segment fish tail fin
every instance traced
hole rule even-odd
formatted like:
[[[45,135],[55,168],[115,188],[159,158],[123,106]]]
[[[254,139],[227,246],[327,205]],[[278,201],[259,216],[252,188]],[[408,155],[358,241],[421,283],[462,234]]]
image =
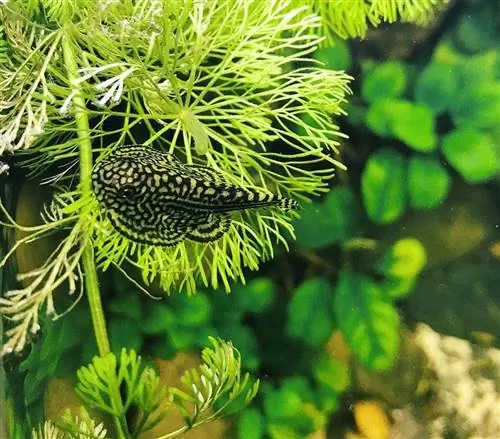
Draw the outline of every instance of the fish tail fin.
[[[292,210],[299,210],[300,207],[298,202],[296,200],[288,198],[279,197],[271,204],[273,204],[277,207],[283,210],[289,211]]]

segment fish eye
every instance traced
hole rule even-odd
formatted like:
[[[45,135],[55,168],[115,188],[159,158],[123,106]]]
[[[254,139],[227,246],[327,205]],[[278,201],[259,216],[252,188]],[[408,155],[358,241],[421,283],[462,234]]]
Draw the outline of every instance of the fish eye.
[[[134,186],[130,185],[126,185],[124,186],[123,186],[118,189],[118,193],[121,197],[128,198],[134,196],[136,193],[136,189]]]

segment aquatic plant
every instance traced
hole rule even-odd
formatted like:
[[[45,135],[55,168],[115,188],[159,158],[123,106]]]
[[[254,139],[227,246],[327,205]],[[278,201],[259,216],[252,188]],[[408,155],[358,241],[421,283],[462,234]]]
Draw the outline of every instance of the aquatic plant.
[[[309,9],[321,17],[321,26],[317,30],[325,36],[327,43],[332,43],[336,37],[346,38],[365,37],[370,26],[377,26],[383,23],[392,23],[398,20],[403,22],[414,23],[420,25],[428,24],[443,7],[447,1],[435,0],[411,0],[407,1],[391,0],[339,0],[335,1],[293,0],[294,5],[307,5]]]
[[[133,352],[119,358],[111,354],[99,290],[97,273],[114,267],[130,278],[122,266],[127,262],[139,270],[146,286],[156,281],[166,293],[176,290],[194,294],[200,286],[229,289],[233,280],[244,281],[244,268],[256,270],[261,262],[273,257],[276,243],[286,247],[294,234],[290,212],[274,210],[245,211],[234,216],[229,230],[219,240],[206,243],[184,241],[173,247],[145,245],[129,239],[117,232],[91,189],[92,166],[124,144],[142,144],[174,155],[186,164],[208,166],[234,186],[304,201],[327,190],[330,180],[343,165],[334,157],[341,135],[333,118],[344,113],[342,106],[349,92],[350,77],[342,72],[321,67],[309,56],[322,41],[322,22],[334,9],[311,9],[310,2],[245,0],[190,1],[170,0],[143,0],[138,2],[94,1],[8,1],[0,6],[2,41],[0,45],[0,152],[12,154],[31,176],[43,175],[54,191],[53,202],[43,211],[44,224],[28,227],[17,223],[2,205],[6,224],[26,233],[2,259],[3,266],[19,247],[60,230],[66,234],[39,270],[18,274],[25,287],[9,291],[0,298],[0,312],[11,321],[2,353],[21,352],[32,334],[40,331],[41,312],[52,318],[60,317],[54,293],[63,284],[71,294],[77,291],[87,294],[100,357],[91,365],[80,369],[80,389],[85,388],[85,377],[100,380],[97,362],[105,370],[115,363],[124,368],[138,356]],[[363,15],[330,16],[338,35],[364,35],[367,20],[374,24],[399,16],[416,21],[429,16],[435,1],[406,1],[403,9],[388,0],[373,3],[359,2]],[[220,391],[231,398],[247,385],[247,377],[240,383],[238,357],[230,344],[215,341],[202,376],[191,375],[193,381],[221,385],[217,367],[227,366],[227,384]],[[129,436],[120,388],[115,385],[108,395],[117,404],[112,413],[119,438]],[[213,399],[176,392],[173,402],[182,407],[182,397],[192,402],[213,405]],[[246,402],[256,393],[256,383],[246,394]],[[105,400],[96,400],[92,403],[105,411]],[[186,415],[187,429],[197,422]],[[116,378],[104,373],[106,386]],[[337,1],[340,12],[346,2]]]
[[[379,224],[389,223],[399,218],[408,206],[414,209],[431,209],[440,205],[446,198],[452,186],[453,180],[452,168],[468,184],[477,184],[489,181],[499,173],[498,149],[495,143],[496,130],[500,121],[500,76],[497,71],[498,50],[492,48],[468,57],[461,56],[450,40],[444,40],[437,47],[428,65],[413,69],[417,75],[414,83],[409,83],[408,78],[411,66],[393,61],[367,66],[361,88],[364,101],[357,109],[358,114],[363,114],[366,128],[378,137],[377,143],[391,139],[404,147],[402,151],[386,146],[373,153],[367,161],[362,177],[362,194],[367,213],[372,221]]]
[[[184,242],[172,248],[140,245],[117,234],[91,192],[92,151],[104,156],[122,143],[153,144],[179,156],[188,163],[204,164],[218,171],[227,181],[241,187],[262,190],[272,185],[275,192],[301,199],[325,190],[339,163],[331,155],[338,142],[331,135],[339,132],[330,116],[343,113],[340,106],[348,92],[348,76],[341,72],[322,69],[310,63],[308,67],[292,70],[285,67],[313,50],[320,39],[305,32],[311,26],[320,26],[314,14],[297,21],[298,10],[290,11],[288,2],[200,2],[149,2],[121,7],[115,2],[89,2],[86,7],[59,8],[60,2],[49,2],[41,10],[11,1],[2,11],[11,54],[8,64],[2,66],[3,87],[8,107],[2,117],[2,142],[4,151],[30,148],[23,164],[34,174],[53,163],[64,168],[53,180],[58,181],[54,201],[46,213],[47,223],[30,231],[30,236],[13,247],[62,227],[68,227],[68,235],[40,270],[22,275],[33,280],[28,288],[8,293],[2,300],[2,313],[16,316],[20,324],[11,329],[4,350],[22,350],[28,333],[37,331],[39,309],[45,302],[48,314],[54,313],[52,290],[66,280],[73,291],[83,265],[88,291],[93,289],[94,258],[102,270],[127,260],[139,267],[146,285],[158,277],[161,287],[167,292],[174,288],[194,293],[198,282],[216,287],[221,283],[228,291],[230,279],[243,279],[243,268],[257,269],[259,261],[272,257],[274,241],[287,245],[283,232],[293,234],[289,214],[277,211],[247,212],[234,218],[229,232],[217,241],[204,244]],[[79,165],[80,185],[76,189],[67,184]],[[306,170],[305,165],[325,161],[327,168]],[[298,136],[292,130],[293,124],[303,125],[306,135]],[[306,114],[316,123],[312,127],[301,120]],[[284,151],[275,150],[272,141],[286,145]],[[112,118],[115,130],[103,129]]]

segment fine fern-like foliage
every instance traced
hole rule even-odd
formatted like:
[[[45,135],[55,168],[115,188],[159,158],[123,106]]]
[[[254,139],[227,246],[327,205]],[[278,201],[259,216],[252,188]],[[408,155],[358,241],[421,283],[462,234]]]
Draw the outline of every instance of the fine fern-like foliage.
[[[0,25],[0,65],[8,63],[9,59],[9,57],[8,50],[9,52],[9,47],[6,40],[5,41],[3,27],[4,26]]]
[[[77,392],[85,403],[113,416],[118,422],[118,431],[130,431],[125,415],[132,405],[140,410],[133,433],[134,438],[142,432],[149,430],[165,417],[171,403],[178,407],[185,420],[185,426],[162,437],[161,439],[173,438],[192,428],[227,415],[247,404],[256,396],[260,381],[251,379],[248,374],[241,375],[241,358],[231,343],[211,338],[212,347],[204,349],[202,353],[202,364],[196,369],[185,372],[182,378],[185,389],[180,389],[173,387],[166,389],[162,387],[154,369],[150,367],[142,367],[141,358],[132,350],[128,351],[123,348],[119,358],[110,353],[104,357],[95,357],[90,365],[81,368],[77,373],[78,382],[76,388]]]
[[[191,428],[211,420],[214,420],[227,415],[247,404],[254,398],[258,391],[260,381],[251,379],[249,373],[241,375],[241,359],[238,352],[234,349],[231,343],[223,342],[210,337],[213,348],[205,348],[202,353],[202,365],[197,369],[185,372],[182,378],[185,390],[170,387],[170,392],[186,423],[186,427]]]
[[[344,38],[365,37],[369,26],[375,27],[383,23],[392,23],[398,20],[421,25],[429,23],[448,0],[293,0],[294,6],[307,5],[309,10],[318,14],[322,21],[322,26],[316,29],[326,37],[326,41],[330,42],[336,37]]]
[[[137,355],[135,351],[122,349],[120,357],[116,358],[114,354],[110,353],[103,357],[95,357],[90,365],[80,368],[77,373],[78,382],[76,388],[77,393],[88,406],[97,408],[102,411],[113,416],[120,424],[120,428],[124,431],[128,430],[127,422],[125,416],[132,404],[139,409],[139,418],[136,422],[135,431],[136,435],[153,427],[165,416],[168,409],[168,404],[165,400],[166,390],[160,384],[159,378],[151,367],[141,367],[141,357]],[[124,392],[126,398],[122,398],[120,391]]]
[[[62,426],[59,426],[50,421],[47,421],[32,432],[32,439],[108,439],[107,432],[102,423],[98,424],[93,420],[90,417],[86,411],[82,409],[82,413],[80,417],[72,418],[68,418]]]
[[[156,280],[167,293],[174,289],[194,293],[200,285],[230,289],[230,280],[244,280],[243,268],[257,269],[261,261],[273,258],[276,243],[287,247],[286,235],[293,237],[292,213],[275,210],[246,211],[234,216],[230,230],[217,242],[195,243],[187,241],[174,247],[156,247],[134,243],[116,232],[92,194],[81,192],[70,183],[75,179],[82,141],[91,141],[95,160],[105,156],[120,145],[142,143],[173,154],[186,163],[209,166],[232,184],[303,200],[326,190],[337,168],[343,167],[334,157],[341,135],[331,116],[341,115],[350,79],[345,73],[322,69],[306,57],[321,40],[308,32],[321,24],[319,18],[282,0],[218,0],[211,2],[168,0],[143,0],[131,3],[72,0],[66,10],[59,2],[43,0],[35,11],[24,2],[12,0],[0,10],[7,41],[12,47],[11,65],[0,65],[0,89],[4,96],[0,118],[0,151],[30,151],[19,155],[22,165],[33,174],[44,172],[48,166],[59,170],[45,180],[53,186],[59,203],[54,204],[57,220],[34,229],[29,241],[67,226],[67,238],[40,269],[22,276],[33,280],[28,287],[8,293],[0,303],[0,312],[16,319],[3,352],[22,349],[30,332],[38,331],[37,313],[43,304],[53,313],[51,293],[56,285],[67,282],[74,286],[81,280],[80,258],[85,247],[91,244],[99,267],[105,271],[111,265],[119,267],[126,261],[137,267],[146,286]],[[88,120],[86,129],[74,121]],[[297,60],[303,68],[290,69]],[[7,221],[13,228],[23,226]],[[68,65],[75,66],[70,75]]]

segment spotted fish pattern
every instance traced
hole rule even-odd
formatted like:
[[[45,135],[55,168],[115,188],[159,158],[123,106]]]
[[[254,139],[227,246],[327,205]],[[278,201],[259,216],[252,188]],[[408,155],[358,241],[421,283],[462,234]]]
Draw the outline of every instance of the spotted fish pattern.
[[[221,238],[229,229],[231,222],[231,212],[255,208],[274,207],[286,210],[298,210],[298,203],[294,200],[280,197],[270,193],[261,193],[251,189],[238,187],[228,183],[214,170],[206,166],[184,164],[171,155],[143,146],[125,146],[119,148],[95,165],[92,176],[93,189],[99,203],[104,207],[113,226],[120,233],[135,242],[161,246],[172,246],[187,239],[198,242],[210,242]]]

